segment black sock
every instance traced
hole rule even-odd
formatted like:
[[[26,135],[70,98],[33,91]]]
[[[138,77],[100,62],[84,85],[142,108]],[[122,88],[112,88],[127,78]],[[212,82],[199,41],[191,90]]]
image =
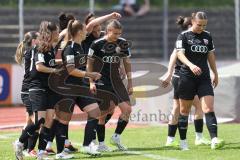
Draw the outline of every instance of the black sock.
[[[126,127],[128,123],[127,121],[123,120],[120,118],[118,120],[117,126],[115,132],[117,134],[122,134],[122,133]]]
[[[210,112],[205,114],[206,122],[207,127],[210,135],[211,139],[215,137],[217,137],[217,120],[214,112]]]
[[[32,136],[33,136],[33,135],[35,131],[36,129],[37,131],[37,128],[35,124],[29,124],[29,126],[28,124],[24,130],[22,130],[22,133],[19,139],[19,143],[20,142],[24,144],[27,140],[28,142],[28,138]]]
[[[58,124],[57,122],[56,131],[56,139],[57,149],[57,153],[61,153],[63,151],[64,147],[65,140],[66,138],[66,134],[68,129],[68,125],[63,124],[59,122]]]
[[[96,126],[96,129],[93,130],[94,134],[93,133],[92,137],[93,135],[92,140],[96,140],[97,128]],[[88,117],[88,119],[92,119],[90,118]]]
[[[40,125],[45,123],[45,119],[43,118],[42,118],[35,124],[31,124],[27,125],[23,132],[22,133],[19,139],[19,142],[23,143],[28,140],[28,138],[34,134],[36,130],[39,130],[40,126]]]
[[[175,137],[177,129],[177,127],[179,125],[175,124],[177,125],[172,125],[168,124],[168,136],[171,137]]]
[[[40,125],[45,123],[45,119],[44,118],[40,118],[42,119],[38,120],[35,124],[37,130],[41,129],[40,128]]]
[[[188,116],[185,116],[180,114],[178,121],[178,126],[180,137],[181,140],[185,140],[186,138],[188,123]]]
[[[93,140],[96,140],[97,129],[92,130],[94,131],[93,138]]]
[[[65,137],[66,135],[64,142],[64,146],[65,144],[65,140],[68,139],[69,125],[70,124],[65,125],[65,124],[60,124],[63,126],[64,125],[63,130],[64,128]]]
[[[200,133],[204,132],[203,131],[203,119],[196,119],[195,121],[194,119],[195,131],[195,132]]]
[[[105,139],[105,125],[103,124],[98,124],[97,126],[97,130],[98,140],[99,142],[103,142]]]
[[[113,114],[107,114],[106,118],[105,119],[105,124],[111,119],[112,115]]]
[[[39,136],[39,134],[40,133],[36,132],[32,135],[34,136],[29,137],[28,140],[28,149],[29,151],[33,150],[35,146]]]
[[[52,126],[50,130],[49,141],[52,142],[53,142],[53,140],[55,136],[56,129],[58,122],[59,124],[58,120],[54,119],[53,122]]]
[[[23,144],[23,150],[26,150],[28,146],[28,141],[24,141]],[[25,134],[24,133],[24,129],[22,129],[22,131],[21,135]]]
[[[87,122],[86,126],[85,127],[84,139],[83,146],[89,146],[89,145],[93,139],[95,133],[94,130],[96,130],[98,121],[97,119],[89,119]]]
[[[41,128],[41,130],[39,136],[39,140],[38,149],[41,150],[45,150],[48,140],[49,142],[50,128],[48,128],[44,126]]]
[[[65,125],[68,127],[64,130],[66,130],[66,139],[70,138],[68,136],[69,128],[69,124]]]

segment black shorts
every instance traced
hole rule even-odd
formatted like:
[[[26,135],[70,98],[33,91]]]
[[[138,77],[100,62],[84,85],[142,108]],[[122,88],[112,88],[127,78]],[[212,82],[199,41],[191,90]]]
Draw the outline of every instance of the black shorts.
[[[56,105],[56,109],[59,111],[69,113],[73,113],[74,109],[74,106],[77,105],[78,105],[78,106],[83,112],[85,107],[92,104],[96,103],[98,102],[94,99],[83,97],[77,97],[68,96],[64,97],[59,101],[58,102]]]
[[[29,92],[21,92],[21,99],[26,108],[26,112],[30,115],[29,116],[33,115],[33,113],[31,103],[29,97]]]
[[[80,96],[76,97],[72,96],[66,96],[62,98],[57,104],[59,111],[67,112],[68,113],[72,113],[74,110],[74,106],[77,105],[78,105],[81,110],[84,111],[84,108],[89,105],[96,103],[97,103],[96,99],[92,96],[93,97],[86,97]]]
[[[130,99],[127,91],[123,83],[119,83],[117,87],[115,88],[111,85],[101,85],[97,86],[97,93],[96,97],[99,99],[101,99],[101,101],[99,101],[99,106],[101,110],[107,110],[110,106],[110,102],[113,101],[115,105],[118,105],[119,103],[126,102],[130,102]]]
[[[97,103],[97,101],[93,98],[95,97],[76,97],[74,98],[73,98],[75,102],[75,104],[77,104],[82,111],[83,111],[85,107],[92,104]]]
[[[61,93],[62,95],[62,100],[58,104],[59,110],[64,112],[71,113],[72,113],[75,105],[78,105],[81,110],[83,111],[85,107],[92,104],[97,103],[97,101],[95,97],[90,91],[89,84],[88,80],[84,80],[79,79],[77,83],[77,81],[70,81],[66,84],[71,88],[69,91],[70,92]]]
[[[179,98],[186,100],[193,100],[195,95],[198,95],[199,99],[202,97],[207,96],[209,95],[214,96],[213,88],[211,83],[211,79],[209,78],[204,78],[206,79],[200,78],[195,78],[189,77],[182,75],[181,74],[179,81]]]
[[[47,88],[48,89],[43,89],[35,88],[33,89],[29,89],[29,96],[30,102],[32,105],[32,109],[34,112],[37,111],[46,111],[48,109],[54,109],[55,106],[62,98],[63,97],[58,94]]]
[[[179,90],[178,86],[179,84],[179,80],[180,76],[176,75],[173,75],[172,79],[172,83],[174,90],[174,97],[173,95],[174,99],[179,99]]]

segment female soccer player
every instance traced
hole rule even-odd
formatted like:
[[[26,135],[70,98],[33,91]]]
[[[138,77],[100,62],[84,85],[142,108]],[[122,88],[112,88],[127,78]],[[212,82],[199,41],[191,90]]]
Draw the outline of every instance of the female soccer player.
[[[93,95],[90,92],[88,86],[84,83],[82,78],[86,77],[95,79],[96,80],[100,78],[101,74],[94,72],[87,72],[83,70],[85,70],[84,63],[80,65],[81,59],[84,61],[85,54],[81,46],[82,41],[86,38],[86,26],[81,23],[80,21],[76,20],[71,20],[68,25],[67,29],[67,33],[64,40],[63,46],[64,50],[63,49],[62,57],[65,67],[68,72],[69,76],[66,80],[66,85],[72,85],[81,86],[82,90],[86,90],[86,94],[79,96],[68,96],[68,98],[73,100],[73,102],[71,106],[72,109],[76,103],[79,106],[81,110],[87,113],[90,118],[89,122],[90,124],[89,126],[85,128],[85,134],[90,136],[89,137],[91,138],[85,140],[83,145],[90,155],[91,154],[99,154],[99,153],[89,146],[91,142],[93,134],[93,131],[96,127],[97,123],[97,119],[100,114],[100,111],[98,105],[94,99]],[[63,122],[63,126],[65,122]],[[62,120],[59,121],[62,122]]]
[[[53,68],[51,64],[55,57],[53,50],[53,44],[58,41],[58,29],[55,23],[50,22],[46,21],[41,21],[40,28],[39,32],[40,34],[38,38],[39,42],[36,52],[32,60],[31,69],[31,80],[29,92],[30,94],[30,100],[32,104],[33,109],[36,113],[36,118],[40,119],[44,118],[45,122],[40,131],[39,138],[39,143],[38,148],[39,150],[38,155],[38,159],[42,159],[45,155],[45,150],[50,134],[50,129],[52,125],[54,113],[54,107],[56,103],[57,103],[59,99],[57,94],[50,89],[49,86],[48,78],[51,73],[55,73],[59,72],[59,69]]]
[[[118,121],[117,127],[114,134],[111,139],[113,144],[117,146],[121,150],[126,150],[126,148],[121,144],[120,140],[120,136],[127,125],[129,117],[131,112],[131,108],[129,96],[133,92],[132,83],[131,70],[131,66],[129,58],[130,56],[130,52],[128,47],[126,47],[127,41],[120,37],[122,33],[122,26],[118,20],[112,20],[107,26],[107,31],[105,36],[95,41],[90,47],[88,55],[89,57],[87,66],[89,71],[95,70],[97,69],[93,67],[96,60],[99,59],[104,63],[101,70],[102,77],[100,80],[105,84],[101,86],[97,86],[97,91],[96,86],[91,80],[90,83],[90,88],[92,92],[97,93],[97,97],[104,96],[104,95],[99,95],[99,91],[105,91],[105,94],[109,94],[110,93],[116,97],[116,99],[111,97],[105,97],[104,102],[99,105],[108,105],[101,107],[107,114],[113,101],[113,102],[120,107],[122,113]],[[105,133],[105,126],[104,128],[106,113],[105,116],[102,110],[102,114],[99,120],[98,130],[101,130],[102,135],[98,135],[99,139],[100,146],[104,145]],[[120,62],[123,58],[125,69],[127,73],[128,82],[127,91],[124,85],[120,76],[119,72]]]
[[[179,59],[184,65],[181,66],[180,72],[179,87],[180,109],[179,121],[178,121],[180,136],[180,146],[182,150],[188,150],[188,146],[187,144],[186,137],[188,122],[188,117],[191,106],[195,95],[198,95],[203,112],[205,113],[206,123],[211,139],[211,148],[214,149],[221,148],[224,144],[223,140],[218,139],[217,130],[217,120],[214,111],[214,96],[213,87],[215,88],[218,84],[218,73],[216,68],[214,48],[213,41],[210,33],[204,30],[207,24],[207,18],[206,13],[202,12],[192,13],[192,27],[188,30],[181,33],[178,37],[176,42],[176,46],[177,54]],[[211,81],[209,68],[208,65],[208,61],[213,74],[212,81]]]
[[[15,60],[19,65],[23,65],[24,69],[24,77],[22,82],[21,97],[23,104],[25,105],[27,114],[26,115],[26,124],[23,129],[22,133],[24,133],[24,129],[29,125],[32,125],[34,122],[34,118],[32,108],[29,97],[29,88],[30,70],[31,58],[34,53],[32,51],[33,47],[37,44],[37,36],[39,35],[38,32],[32,31],[25,33],[24,40],[18,45],[15,56]],[[36,153],[34,149],[36,142],[38,138],[38,134],[36,131],[32,136],[27,139],[29,140],[24,141],[24,144],[23,149],[27,149],[29,156],[36,157]]]
[[[178,119],[180,110],[179,98],[178,85],[180,75],[179,74],[180,68],[182,64],[177,58],[176,49],[174,49],[173,52],[170,57],[170,63],[169,61],[168,71],[162,80],[163,87],[167,87],[170,83],[172,77],[172,82],[174,89],[174,96],[172,113],[172,117],[169,122],[168,129],[168,135],[166,145],[168,147],[178,147],[178,142],[177,144],[175,140],[174,142],[176,132],[177,130]],[[204,138],[202,134],[203,130],[203,113],[201,107],[200,102],[197,96],[195,96],[194,99],[193,104],[195,107],[194,123],[195,127],[196,137],[195,141],[195,145],[207,145],[211,143],[208,140]],[[192,26],[191,21],[191,17],[185,17],[179,16],[176,22],[177,24],[183,31],[186,30]],[[174,69],[174,73],[173,75],[173,71]],[[175,65],[175,70],[174,68]]]
[[[84,52],[91,44],[95,39],[99,38],[102,34],[99,29],[100,29],[100,24],[110,19],[117,19],[121,17],[121,15],[115,12],[112,13],[104,16],[102,16],[97,18],[93,18],[92,15],[88,16],[89,17],[85,20],[87,21],[86,28],[87,32],[89,33],[86,39],[83,36],[80,48],[78,46],[78,48],[80,55],[77,56],[85,56],[86,58],[87,53]],[[94,148],[89,146],[89,140],[92,141],[92,134],[87,133],[86,135],[85,133],[83,147],[81,150],[83,152],[90,154],[100,154],[90,148]],[[92,129],[91,125],[92,121],[90,116],[90,120],[88,120],[85,128],[85,132],[90,132],[89,127]],[[71,114],[65,114],[65,115],[70,118],[66,118],[64,122],[63,120],[62,123],[66,125],[69,121],[71,116]],[[66,29],[62,31],[64,38],[68,33],[68,29]],[[81,68],[84,72],[85,68],[83,65]],[[89,82],[88,84],[84,83],[85,85],[89,85]],[[93,129],[91,132],[92,132],[95,130]],[[83,46],[83,53],[81,47],[82,49]],[[67,119],[69,120],[66,120]]]
[[[66,35],[66,30],[69,21],[75,19],[74,15],[69,13],[68,14],[64,13],[60,13],[59,17],[59,28],[60,26],[59,40],[54,49],[56,53],[55,54],[55,58],[62,60],[61,59],[61,50],[60,46],[64,38],[65,33]],[[56,131],[59,123],[58,122],[57,116],[56,116],[53,121],[53,125],[52,125],[50,137],[46,147],[46,152],[47,150],[48,155],[54,155],[55,153],[55,152],[52,148],[52,143],[54,138],[56,134],[55,130]],[[72,153],[77,151],[78,149],[73,146],[70,141],[68,137],[69,127],[67,123],[66,134],[66,138],[64,144],[64,151],[68,153]],[[58,111],[57,115],[59,113]]]
[[[93,28],[92,32],[87,34],[86,38],[82,43],[83,48],[85,53],[88,53],[88,51],[92,43],[96,40],[104,36],[106,32],[102,31],[102,28],[100,24],[98,25],[97,25]],[[96,18],[94,14],[91,13],[87,15],[85,19],[85,23],[86,25],[88,24]],[[105,145],[101,145],[102,143],[98,145],[98,151],[101,152],[111,151],[112,150]],[[97,133],[98,131],[100,132],[103,130],[99,130],[97,129],[91,144],[97,146],[96,135],[97,134],[103,134],[101,133]],[[110,119],[113,113],[114,112],[109,112],[106,117],[105,123],[107,123]],[[122,17],[120,15],[116,13],[116,16],[112,16],[112,18],[118,18]],[[85,137],[89,135],[85,135],[84,135]],[[88,125],[88,124],[89,123],[85,124]],[[102,126],[101,123],[100,125]],[[101,111],[101,108],[100,109]]]
[[[54,68],[50,68],[50,61],[54,58],[54,54],[52,48],[52,44],[56,42],[58,37],[58,29],[56,25],[51,22],[43,21],[40,25],[39,35],[37,39],[38,39],[38,46],[32,52],[30,67],[29,72],[30,70],[29,89],[29,97],[33,112],[34,112],[34,124],[28,125],[25,130],[22,134],[19,139],[19,143],[15,143],[15,154],[18,159],[22,159],[22,150],[21,143],[27,140],[28,137],[33,136],[41,126],[41,130],[39,136],[39,143],[38,147],[39,151],[37,157],[39,160],[43,159],[45,149],[49,135],[52,119],[54,112],[53,107],[57,99],[54,92],[49,89],[48,84],[48,77],[50,73],[55,73],[60,71]],[[40,125],[44,123],[44,126]]]

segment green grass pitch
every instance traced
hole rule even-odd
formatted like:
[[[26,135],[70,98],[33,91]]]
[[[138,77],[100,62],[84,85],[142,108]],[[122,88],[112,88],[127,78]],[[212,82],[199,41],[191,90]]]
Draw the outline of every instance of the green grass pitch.
[[[167,126],[152,126],[141,128],[127,128],[124,132],[122,136],[122,142],[129,148],[129,152],[121,152],[117,151],[108,153],[104,153],[99,157],[92,157],[79,153],[74,154],[76,159],[88,159],[111,160],[175,160],[235,160],[240,159],[240,128],[239,124],[220,124],[218,128],[219,130],[219,137],[225,140],[226,144],[223,149],[217,150],[211,150],[209,146],[195,146],[194,143],[195,134],[193,125],[189,125],[188,135],[189,151],[182,151],[175,149],[168,149],[164,147],[166,141],[167,131]],[[13,141],[19,136],[20,131],[0,131],[0,160],[15,160],[12,144]],[[76,129],[70,130],[70,134],[69,136],[74,145],[80,148],[83,138],[83,129]],[[110,145],[109,140],[114,130],[115,129],[107,129],[106,136],[106,144],[113,149],[117,149],[115,147]],[[204,128],[204,133],[205,137],[209,138],[206,126]],[[27,160],[31,160],[31,158],[24,158]],[[179,137],[178,133],[176,137]]]

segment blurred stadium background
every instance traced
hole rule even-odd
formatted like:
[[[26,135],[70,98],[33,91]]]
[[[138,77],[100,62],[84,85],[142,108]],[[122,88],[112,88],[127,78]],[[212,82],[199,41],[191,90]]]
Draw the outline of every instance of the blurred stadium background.
[[[166,71],[166,66],[179,31],[175,23],[176,18],[180,15],[185,16],[190,16],[192,12],[201,10],[206,12],[209,20],[207,30],[211,32],[215,43],[217,62],[220,78],[220,83],[218,87],[215,91],[215,106],[218,119],[221,122],[240,122],[240,58],[239,13],[239,0],[150,0],[151,4],[150,10],[146,15],[139,17],[124,16],[121,20],[124,27],[123,37],[132,42],[132,58],[134,77],[134,85],[136,93],[133,98],[134,102],[133,112],[131,122],[134,124],[157,124],[167,122],[170,114],[172,103],[172,96],[171,87],[166,89],[161,88],[159,79]],[[14,56],[17,45],[22,38],[25,32],[32,30],[38,30],[39,25],[42,20],[48,20],[58,22],[57,18],[60,12],[74,13],[82,21],[87,13],[93,12],[98,16],[118,10],[112,8],[120,2],[117,0],[15,0],[0,0],[0,130],[19,127],[23,126],[25,119],[25,108],[21,106],[20,93],[23,69],[14,62]],[[79,122],[79,114],[85,117],[78,109],[72,119]],[[141,4],[144,0],[136,1]]]
[[[166,89],[161,88],[160,77],[166,72],[168,60],[174,46],[179,30],[174,22],[179,15],[186,16],[190,16],[191,13],[201,10],[207,13],[209,19],[207,30],[211,32],[213,37],[216,49],[217,64],[220,77],[220,84],[215,90],[215,108],[217,117],[219,122],[240,122],[240,53],[239,0],[150,0],[151,4],[151,9],[147,14],[141,17],[123,17],[121,21],[124,27],[123,37],[132,42],[132,59],[134,87],[135,94],[132,98],[133,102],[133,111],[130,119],[131,123],[126,131],[123,135],[123,141],[130,149],[130,151],[122,153],[117,152],[105,154],[101,159],[106,159],[110,160],[115,159],[147,159],[160,160],[199,159],[234,160],[239,158],[239,128],[238,124],[220,124],[219,130],[219,134],[227,143],[223,150],[209,152],[209,147],[204,147],[200,148],[193,145],[194,137],[194,130],[192,125],[190,125],[189,138],[191,151],[183,153],[177,150],[167,150],[163,148],[167,134],[167,126],[159,127],[159,124],[165,124],[171,116],[170,112],[172,107],[172,98],[173,94],[170,87]],[[98,16],[118,10],[112,8],[118,4],[120,0],[0,0],[0,143],[0,159],[15,159],[10,144],[19,136],[19,132],[25,121],[25,108],[21,105],[20,92],[23,75],[23,69],[14,62],[14,56],[17,45],[22,39],[25,32],[32,30],[38,30],[39,25],[42,20],[48,20],[58,22],[57,18],[60,12],[73,13],[82,21],[87,13],[93,12]],[[73,128],[76,123],[79,129],[79,124],[85,124],[86,115],[84,114],[76,107],[74,113],[75,113],[70,124]],[[76,146],[80,146],[80,142],[79,137],[83,137],[83,132],[78,130],[71,130],[70,136]],[[108,125],[109,128],[114,125],[119,112],[117,111]],[[90,158],[77,153],[77,158],[89,159]],[[108,138],[114,129],[107,129],[107,136]],[[138,3],[142,4],[144,0],[137,0]],[[148,126],[149,124],[153,125],[157,125],[157,127]],[[193,119],[190,115],[190,123]],[[204,132],[208,132],[205,127]]]

